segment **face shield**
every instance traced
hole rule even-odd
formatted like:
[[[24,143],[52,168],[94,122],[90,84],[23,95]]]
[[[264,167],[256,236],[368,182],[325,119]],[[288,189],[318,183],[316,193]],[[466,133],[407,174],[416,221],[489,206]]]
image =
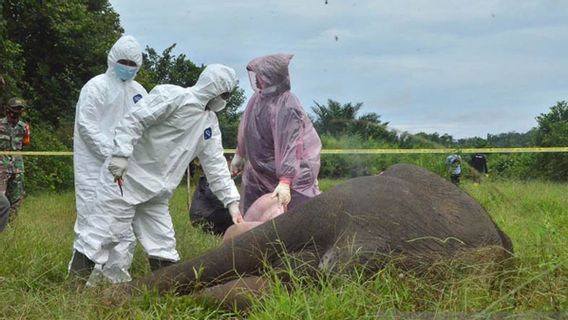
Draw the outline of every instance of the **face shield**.
[[[256,92],[258,92],[263,89],[262,81],[261,81],[260,77],[258,77],[256,72],[249,70],[248,72],[249,78],[251,85],[252,89]]]

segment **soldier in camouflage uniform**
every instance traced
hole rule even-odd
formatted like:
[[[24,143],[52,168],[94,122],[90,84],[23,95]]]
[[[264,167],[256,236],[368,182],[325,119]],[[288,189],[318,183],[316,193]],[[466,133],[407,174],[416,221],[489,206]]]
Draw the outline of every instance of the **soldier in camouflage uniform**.
[[[10,204],[4,193],[0,193],[0,232],[2,232],[5,228],[8,222]],[[1,107],[1,103],[2,95],[1,94],[5,85],[5,82],[1,74],[0,76],[0,105]]]
[[[20,118],[25,106],[25,102],[21,99],[17,98],[13,98],[8,101],[6,108],[6,117],[0,119],[0,151],[22,151],[24,145],[29,144],[29,126],[20,120]],[[24,188],[24,166],[23,157],[18,155],[2,155],[0,158],[0,192],[4,192],[10,203],[10,221],[13,221],[17,214],[17,211],[23,199],[25,193]]]

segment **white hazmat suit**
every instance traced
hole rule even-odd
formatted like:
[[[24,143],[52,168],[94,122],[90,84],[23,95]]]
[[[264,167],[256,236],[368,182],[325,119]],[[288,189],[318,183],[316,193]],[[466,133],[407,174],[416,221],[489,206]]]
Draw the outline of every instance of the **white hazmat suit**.
[[[83,86],[76,108],[76,113],[74,131],[74,169],[77,217],[74,229],[76,236],[73,248],[82,253],[88,251],[81,240],[88,227],[86,221],[91,212],[95,197],[95,189],[105,159],[111,155],[113,143],[114,130],[121,118],[129,111],[138,107],[139,102],[148,92],[137,82],[133,80],[121,81],[115,70],[118,60],[124,59],[136,62],[136,72],[142,64],[142,49],[138,42],[131,36],[123,36],[110,49],[107,60],[108,67],[105,73],[94,77]],[[135,241],[134,235],[131,231],[123,243],[114,247],[106,264],[103,268],[103,273],[111,282],[121,282],[131,280],[128,271],[131,263]]]
[[[199,158],[213,192],[225,206],[232,205],[241,198],[230,175],[226,160],[223,155],[221,134],[216,114],[206,108],[208,102],[226,92],[231,92],[236,85],[236,76],[234,70],[222,65],[209,65],[203,71],[194,87],[186,88],[173,85],[158,85],[140,102],[140,106],[127,114],[117,127],[114,139],[113,157],[128,157],[128,169],[123,176],[123,197],[109,172],[102,172],[97,187],[97,195],[93,214],[89,216],[89,232],[80,239],[86,256],[94,262],[103,264],[107,261],[110,249],[128,235],[130,226],[134,226],[134,232],[150,258],[173,262],[179,261],[174,231],[168,205],[173,192],[179,184],[191,160]]]

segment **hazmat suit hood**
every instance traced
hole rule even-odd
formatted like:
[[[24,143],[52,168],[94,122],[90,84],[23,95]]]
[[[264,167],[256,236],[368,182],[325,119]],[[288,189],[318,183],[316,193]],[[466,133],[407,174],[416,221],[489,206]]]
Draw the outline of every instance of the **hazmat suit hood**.
[[[288,67],[291,59],[293,58],[293,54],[274,54],[256,58],[249,62],[247,68],[252,87],[254,91],[262,94],[273,93],[280,93],[291,89]]]
[[[115,44],[111,48],[107,57],[107,69],[106,74],[112,78],[119,79],[115,71],[115,67],[117,63],[117,61],[123,59],[132,61],[136,63],[136,73],[140,70],[143,61],[142,54],[142,49],[139,43],[134,37],[129,35],[125,35],[118,39]],[[132,80],[126,80],[131,82]]]
[[[203,70],[198,79],[196,84],[192,87],[192,91],[199,100],[207,102],[227,92],[231,92],[237,86],[237,79],[235,71],[231,68],[220,64],[210,64]],[[205,108],[206,103],[203,107]]]

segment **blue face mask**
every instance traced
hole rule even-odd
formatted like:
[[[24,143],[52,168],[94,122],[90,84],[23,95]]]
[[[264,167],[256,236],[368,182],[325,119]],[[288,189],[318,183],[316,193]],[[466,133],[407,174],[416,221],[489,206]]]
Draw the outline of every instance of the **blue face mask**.
[[[118,63],[117,62],[114,69],[119,79],[120,79],[124,81],[130,80],[134,78],[135,77],[137,72],[137,68],[136,67],[128,66]]]

